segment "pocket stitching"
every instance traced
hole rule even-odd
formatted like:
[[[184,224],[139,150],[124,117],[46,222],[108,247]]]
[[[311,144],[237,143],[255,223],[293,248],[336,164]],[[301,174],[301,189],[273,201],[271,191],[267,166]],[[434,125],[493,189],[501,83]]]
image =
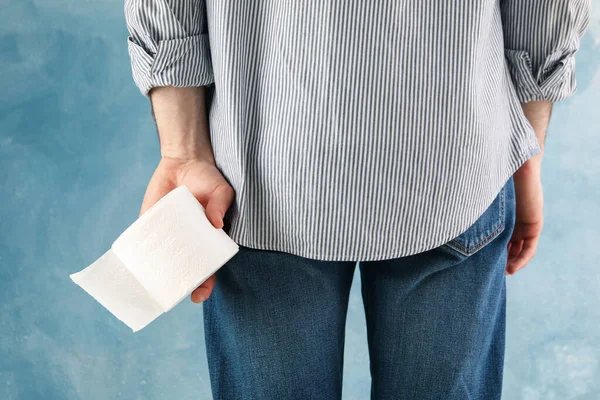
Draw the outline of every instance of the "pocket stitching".
[[[446,243],[447,246],[457,251],[466,256],[472,255],[482,248],[497,236],[505,227],[505,186],[503,186],[500,192],[500,213],[499,217],[500,219],[498,227],[495,229],[476,245],[468,248],[459,242],[455,239],[452,239],[450,242]]]

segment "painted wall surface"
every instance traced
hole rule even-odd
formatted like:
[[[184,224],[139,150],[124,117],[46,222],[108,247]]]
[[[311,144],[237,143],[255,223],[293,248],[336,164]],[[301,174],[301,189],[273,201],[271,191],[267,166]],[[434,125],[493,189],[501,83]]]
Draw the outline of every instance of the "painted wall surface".
[[[48,0],[2,1],[0,32],[0,181],[1,192],[0,220],[0,399],[210,399],[210,393],[203,335],[201,307],[186,301],[136,335],[70,281],[68,274],[79,270],[102,254],[122,230],[136,218],[147,183],[159,158],[158,143],[148,104],[133,84],[127,51],[122,1]],[[525,270],[508,279],[509,290],[505,398],[532,400],[600,399],[600,140],[600,0],[594,0],[594,17],[577,59],[578,94],[556,105],[548,136],[543,171],[546,222],[536,258]],[[357,276],[353,288],[348,321],[344,393],[346,399],[368,399],[369,379],[365,328]]]

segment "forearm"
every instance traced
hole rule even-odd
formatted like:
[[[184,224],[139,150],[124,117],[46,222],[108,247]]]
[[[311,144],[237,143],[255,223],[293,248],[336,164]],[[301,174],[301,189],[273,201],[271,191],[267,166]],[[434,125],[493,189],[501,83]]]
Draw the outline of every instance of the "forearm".
[[[198,159],[214,163],[214,158],[210,140],[210,135],[207,117],[206,98],[205,87],[180,87],[167,86],[153,88],[150,92],[152,110],[156,123],[160,141],[161,156],[183,160]]]
[[[540,147],[542,152],[530,158],[523,166],[521,172],[526,171],[534,171],[539,172],[541,166],[541,162],[544,152],[544,148],[547,131],[551,116],[552,113],[553,103],[549,101],[530,101],[532,102],[522,103],[522,108],[525,115],[534,129]]]

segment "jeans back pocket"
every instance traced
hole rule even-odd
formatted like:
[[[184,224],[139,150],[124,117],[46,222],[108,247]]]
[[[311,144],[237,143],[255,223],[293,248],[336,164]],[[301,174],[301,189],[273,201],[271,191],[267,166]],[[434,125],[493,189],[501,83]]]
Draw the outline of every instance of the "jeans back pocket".
[[[490,206],[484,212],[468,229],[458,236],[444,245],[460,253],[465,256],[469,256],[474,254],[499,235],[505,228],[506,185],[504,185]]]

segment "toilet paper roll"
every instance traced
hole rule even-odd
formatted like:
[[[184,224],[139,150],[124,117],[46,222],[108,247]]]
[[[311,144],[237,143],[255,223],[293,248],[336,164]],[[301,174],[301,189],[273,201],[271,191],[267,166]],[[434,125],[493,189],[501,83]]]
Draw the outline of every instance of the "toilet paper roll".
[[[216,229],[206,217],[203,207],[185,186],[180,186],[166,195],[142,215],[117,238],[110,250],[88,267],[77,273],[70,275],[71,279],[135,332],[143,328],[161,314],[170,310],[213,274],[239,251],[239,246],[221,229]]]

